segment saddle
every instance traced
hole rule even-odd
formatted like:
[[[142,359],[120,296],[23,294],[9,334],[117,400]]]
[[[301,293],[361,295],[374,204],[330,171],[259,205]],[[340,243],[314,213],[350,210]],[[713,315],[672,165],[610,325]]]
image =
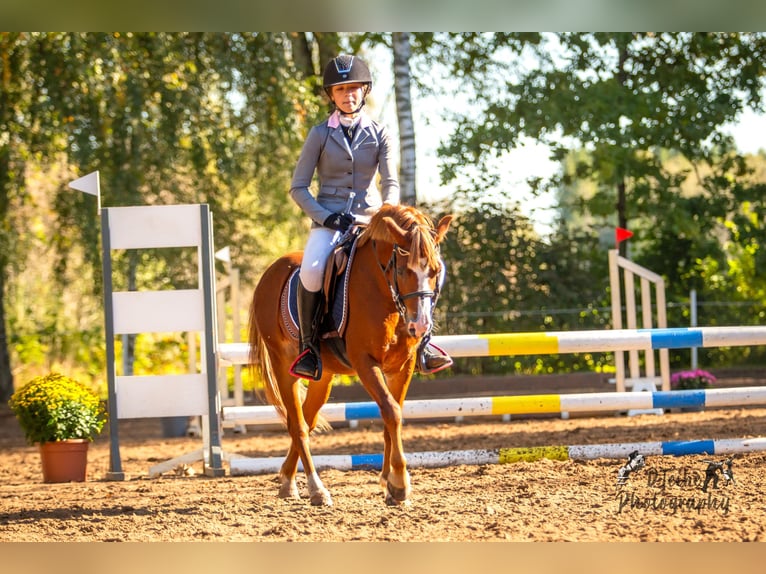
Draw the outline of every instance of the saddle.
[[[356,240],[363,229],[355,225],[350,232],[343,235],[328,258],[324,273],[323,288],[324,300],[320,322],[320,340],[330,348],[342,363],[349,366],[345,353],[345,342],[343,338],[348,320],[348,296],[350,271],[353,261],[356,248]],[[293,339],[298,340],[299,334],[297,303],[297,291],[300,278],[300,269],[298,268],[291,274],[282,291],[280,299],[281,316],[287,331]]]

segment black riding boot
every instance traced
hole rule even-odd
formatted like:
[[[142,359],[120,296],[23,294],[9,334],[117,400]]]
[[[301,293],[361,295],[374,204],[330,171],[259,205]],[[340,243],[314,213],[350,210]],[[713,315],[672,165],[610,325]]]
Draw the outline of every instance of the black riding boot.
[[[298,311],[300,338],[300,353],[290,370],[293,375],[311,380],[320,380],[322,373],[322,368],[319,345],[319,323],[321,312],[322,294],[321,290],[317,292],[307,291],[299,280],[298,282],[297,303]]]
[[[418,349],[417,370],[423,374],[429,374],[437,372],[450,367],[453,363],[452,358],[443,350],[430,343],[431,336],[429,332],[423,339]]]

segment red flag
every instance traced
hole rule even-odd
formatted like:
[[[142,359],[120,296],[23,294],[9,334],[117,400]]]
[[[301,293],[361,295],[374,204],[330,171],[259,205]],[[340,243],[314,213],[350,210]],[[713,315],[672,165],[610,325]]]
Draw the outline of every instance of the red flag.
[[[633,232],[623,228],[617,227],[615,233],[616,239],[616,243],[618,246],[620,242],[628,239],[633,236]]]

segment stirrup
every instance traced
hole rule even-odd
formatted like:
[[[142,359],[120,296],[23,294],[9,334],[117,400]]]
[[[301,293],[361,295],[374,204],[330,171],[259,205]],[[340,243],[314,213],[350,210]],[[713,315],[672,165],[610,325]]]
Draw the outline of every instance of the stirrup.
[[[318,381],[322,375],[322,365],[321,360],[315,352],[311,348],[307,348],[295,359],[288,372],[295,377]]]
[[[432,374],[448,368],[453,365],[453,361],[449,354],[441,348],[429,341],[422,349],[418,356],[417,366],[418,370],[421,374]]]

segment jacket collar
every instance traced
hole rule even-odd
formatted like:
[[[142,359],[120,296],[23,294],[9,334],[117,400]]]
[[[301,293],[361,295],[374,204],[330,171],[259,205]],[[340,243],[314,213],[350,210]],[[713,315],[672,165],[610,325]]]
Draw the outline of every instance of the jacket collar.
[[[331,115],[328,120],[328,127],[332,128],[336,128],[340,127],[340,114],[336,109]],[[364,128],[369,127],[372,123],[371,119],[364,111],[360,111],[359,127]]]

